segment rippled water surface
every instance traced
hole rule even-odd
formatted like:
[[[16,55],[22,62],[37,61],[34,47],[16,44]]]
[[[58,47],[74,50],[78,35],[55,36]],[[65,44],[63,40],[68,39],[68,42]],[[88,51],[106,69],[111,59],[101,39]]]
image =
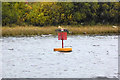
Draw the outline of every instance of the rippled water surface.
[[[2,59],[3,72],[2,76],[5,78],[53,78],[85,78],[104,77],[108,77],[110,78],[117,77],[118,69],[118,36],[68,36],[68,40],[64,41],[64,45],[67,49],[69,47],[73,49],[73,51],[71,52],[54,52],[53,49],[56,48],[61,48],[61,41],[57,39],[57,36],[45,36],[41,37],[5,37],[1,39],[2,43]]]

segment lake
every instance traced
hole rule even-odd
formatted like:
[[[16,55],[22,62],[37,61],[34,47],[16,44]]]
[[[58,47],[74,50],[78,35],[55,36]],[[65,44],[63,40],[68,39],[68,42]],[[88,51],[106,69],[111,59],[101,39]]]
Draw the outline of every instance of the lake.
[[[118,74],[118,36],[68,36],[67,40],[64,40],[64,47],[68,48],[72,48],[72,52],[54,52],[53,49],[56,48],[61,48],[62,46],[62,41],[57,39],[57,36],[45,35],[41,35],[43,36],[27,37],[4,37],[0,39],[2,42],[2,77],[5,78],[92,78],[101,77],[116,78]]]

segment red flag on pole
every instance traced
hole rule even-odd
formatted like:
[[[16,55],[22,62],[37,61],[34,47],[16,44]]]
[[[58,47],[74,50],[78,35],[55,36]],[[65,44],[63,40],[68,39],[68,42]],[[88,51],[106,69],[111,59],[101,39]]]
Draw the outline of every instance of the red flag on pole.
[[[58,34],[58,40],[67,40],[67,32],[61,32],[59,33]]]

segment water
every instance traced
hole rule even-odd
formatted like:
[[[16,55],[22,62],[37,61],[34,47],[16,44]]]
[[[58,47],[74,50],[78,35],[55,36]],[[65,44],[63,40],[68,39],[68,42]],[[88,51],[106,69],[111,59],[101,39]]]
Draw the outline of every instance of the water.
[[[45,37],[47,36],[40,37],[36,36],[38,37],[5,37],[1,39],[2,43],[2,68],[3,66],[2,73],[2,77],[5,78],[87,78],[104,77],[113,78],[117,77],[118,73],[118,36],[68,36],[68,40],[64,42],[64,46],[68,48],[72,48],[74,50],[71,52],[54,52],[53,49],[56,48],[61,48],[61,41],[57,39],[57,36],[51,36]]]

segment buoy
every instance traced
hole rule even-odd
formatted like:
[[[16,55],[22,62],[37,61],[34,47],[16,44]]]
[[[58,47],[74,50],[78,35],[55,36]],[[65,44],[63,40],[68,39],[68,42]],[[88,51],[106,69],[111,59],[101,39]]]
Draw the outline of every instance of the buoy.
[[[66,52],[71,52],[72,50],[72,48],[54,48],[54,51]]]
[[[58,31],[59,31],[58,36],[58,40],[62,40],[62,48],[54,48],[54,51],[65,52],[71,52],[72,50],[72,48],[64,48],[63,41],[63,40],[67,40],[67,30],[68,32],[67,28],[65,31],[64,28],[62,28],[59,30],[55,30]],[[60,28],[60,26],[58,27]]]

